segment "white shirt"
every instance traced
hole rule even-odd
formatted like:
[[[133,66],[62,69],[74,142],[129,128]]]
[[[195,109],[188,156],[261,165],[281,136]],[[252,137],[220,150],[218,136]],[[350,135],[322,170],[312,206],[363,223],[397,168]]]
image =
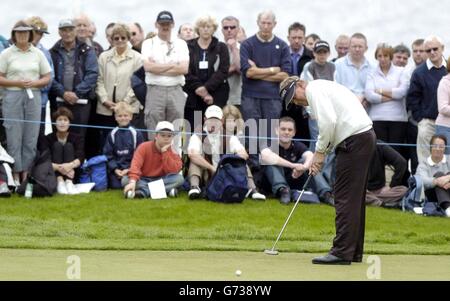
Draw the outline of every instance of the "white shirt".
[[[208,134],[208,139],[211,145],[212,165],[216,168],[220,160],[221,148],[222,136],[219,134]],[[203,147],[202,140],[200,136],[194,133],[190,139],[188,147],[188,153],[203,154]],[[239,140],[237,136],[234,135],[230,137],[229,142],[230,143],[229,148],[230,152],[234,154],[243,149],[245,149]]]
[[[189,51],[186,42],[178,38],[174,38],[169,43],[160,39],[157,35],[151,39],[146,39],[143,43],[141,52],[143,60],[150,58],[161,64],[175,62],[189,62]],[[185,85],[185,79],[184,75],[170,76],[158,75],[150,72],[146,72],[146,84],[151,85],[168,86]]]
[[[379,66],[368,75],[365,90],[366,99],[371,103],[369,110],[369,115],[373,121],[385,121],[406,122],[408,118],[406,110],[405,98],[409,85],[409,75],[405,69],[405,68],[392,65],[391,66],[386,76]],[[392,101],[382,102],[382,95],[374,92],[379,89],[388,90],[392,91]]]
[[[364,132],[372,128],[372,122],[359,100],[350,90],[342,85],[332,81],[322,80],[315,80],[308,83],[306,90],[306,97],[311,109],[311,114],[318,121],[319,134],[316,146],[316,151],[323,153],[328,153],[335,147],[350,136]]]

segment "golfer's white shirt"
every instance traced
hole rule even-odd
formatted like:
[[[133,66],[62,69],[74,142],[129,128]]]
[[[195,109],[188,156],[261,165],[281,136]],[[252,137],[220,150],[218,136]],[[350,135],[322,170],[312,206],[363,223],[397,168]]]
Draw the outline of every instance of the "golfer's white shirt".
[[[306,88],[306,95],[311,111],[312,116],[317,119],[319,131],[318,141],[316,145],[316,151],[323,153],[329,153],[335,147],[350,136],[370,130],[372,127],[372,122],[359,100],[349,89],[333,81],[321,80],[315,80],[310,82]]]

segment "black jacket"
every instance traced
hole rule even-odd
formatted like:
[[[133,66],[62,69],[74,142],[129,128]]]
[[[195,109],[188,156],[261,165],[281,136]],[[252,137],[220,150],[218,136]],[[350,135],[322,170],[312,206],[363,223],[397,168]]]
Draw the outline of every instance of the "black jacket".
[[[214,104],[223,107],[227,102],[229,94],[229,85],[227,80],[228,76],[228,71],[230,63],[229,54],[226,44],[213,37],[209,46],[206,50],[206,54],[205,58],[208,63],[207,75],[202,79],[199,63],[203,60],[202,50],[198,44],[198,38],[188,41],[189,54],[190,58],[188,74],[186,76],[186,82],[183,89],[188,95],[186,107],[195,108],[202,108],[204,105],[203,99],[195,94],[195,90],[201,86],[205,86],[209,93],[214,99]]]
[[[407,163],[405,159],[395,150],[391,146],[387,145],[382,145],[379,143],[385,143],[382,141],[377,139],[377,146],[369,168],[369,172],[368,185],[367,189],[371,191],[378,190],[385,186],[386,182],[385,173],[385,166],[389,165],[393,166],[394,170],[394,174],[389,187],[393,187],[402,185],[402,181],[404,174],[407,169]]]
[[[305,64],[314,59],[314,57],[313,52],[308,49],[304,46],[304,51],[302,56],[300,57],[297,70],[299,75],[300,76],[303,71]]]

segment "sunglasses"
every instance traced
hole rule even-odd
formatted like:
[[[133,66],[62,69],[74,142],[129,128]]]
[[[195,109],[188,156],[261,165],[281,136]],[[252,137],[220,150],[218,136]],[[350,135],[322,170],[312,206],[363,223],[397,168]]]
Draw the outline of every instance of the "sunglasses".
[[[114,37],[114,41],[117,41],[121,40],[124,41],[128,39],[125,37]]]
[[[226,30],[232,30],[236,29],[236,26],[223,26],[223,29]]]
[[[439,47],[433,47],[435,48],[426,49],[425,52],[430,53],[433,51],[436,52],[439,50]]]

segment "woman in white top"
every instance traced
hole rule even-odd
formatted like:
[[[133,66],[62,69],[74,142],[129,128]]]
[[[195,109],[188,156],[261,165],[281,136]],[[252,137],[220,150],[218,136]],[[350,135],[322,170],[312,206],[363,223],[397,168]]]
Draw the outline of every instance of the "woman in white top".
[[[403,67],[394,66],[392,63],[394,49],[390,46],[384,43],[377,46],[375,53],[375,57],[379,63],[376,69],[368,75],[365,90],[365,98],[370,102],[369,116],[373,121],[373,126],[378,139],[382,140],[389,143],[402,143],[406,140],[407,115],[405,103],[405,98],[408,87],[408,79]],[[393,146],[397,151],[401,152],[401,148]]]
[[[41,93],[40,89],[46,86],[51,80],[51,68],[44,54],[30,43],[33,41],[33,28],[23,21],[19,21],[15,25],[11,32],[12,46],[2,52],[0,56],[0,87],[6,88],[6,92],[3,99],[3,116],[9,119],[4,121],[4,125],[7,136],[7,151],[15,159],[13,174],[16,185],[27,178],[29,170],[36,154],[36,148],[40,125],[41,113]]]
[[[419,163],[416,175],[419,175],[422,179],[426,197],[427,197],[428,201],[435,202],[443,209],[448,217],[450,217],[450,157],[444,154],[445,149],[447,145],[447,138],[443,135],[433,135],[430,141],[430,149],[431,155],[425,160]]]
[[[101,54],[99,58],[99,73],[96,91],[98,98],[96,112],[98,117],[97,124],[104,126],[115,127],[116,123],[113,114],[116,103],[123,101],[129,104],[133,109],[133,119],[132,124],[135,124],[141,106],[134,93],[131,86],[131,78],[134,72],[142,66],[141,54],[131,49],[128,42],[131,36],[130,30],[126,25],[118,23],[113,26],[112,33],[113,48]],[[101,131],[101,147],[103,147],[105,137],[110,130],[106,129]]]

